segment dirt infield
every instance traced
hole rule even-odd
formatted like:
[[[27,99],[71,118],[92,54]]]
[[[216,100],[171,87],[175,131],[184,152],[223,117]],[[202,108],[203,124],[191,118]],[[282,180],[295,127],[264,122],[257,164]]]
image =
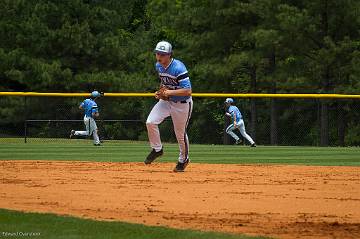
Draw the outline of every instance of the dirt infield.
[[[1,168],[0,197],[0,208],[37,212],[48,212],[104,220],[115,220],[154,225],[160,225],[178,228],[184,228],[270,236],[278,238],[360,238],[360,167],[350,167],[242,165],[191,164],[185,173],[171,173],[174,164],[156,163],[148,167],[140,163],[108,163],[53,161],[0,161]]]

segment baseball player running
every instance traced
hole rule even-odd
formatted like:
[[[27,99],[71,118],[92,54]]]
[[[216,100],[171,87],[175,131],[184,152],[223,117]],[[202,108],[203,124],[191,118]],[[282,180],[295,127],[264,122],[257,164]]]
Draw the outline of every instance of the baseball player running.
[[[99,116],[99,112],[98,107],[95,101],[99,96],[100,98],[100,93],[97,91],[93,91],[90,98],[86,99],[80,104],[79,109],[84,110],[85,115],[84,116],[84,122],[86,129],[86,131],[79,131],[71,130],[70,137],[71,138],[73,138],[73,136],[88,136],[93,135],[94,143],[95,146],[101,146],[100,141],[98,134],[98,129],[94,118],[98,117]]]
[[[155,93],[155,98],[159,100],[153,108],[148,116],[146,123],[150,145],[152,149],[144,162],[146,164],[150,164],[157,158],[163,155],[163,146],[161,142],[159,129],[158,126],[166,118],[171,116],[175,133],[179,146],[180,153],[177,164],[173,171],[176,172],[183,172],[189,163],[189,141],[186,131],[191,115],[193,106],[191,85],[187,70],[184,64],[179,60],[172,58],[172,47],[170,43],[165,41],[160,41],[155,48],[156,62],[155,67],[160,78],[160,90]]]
[[[241,140],[233,131],[238,128],[242,136],[250,142],[251,146],[252,147],[256,147],[256,145],[252,138],[246,133],[245,127],[241,112],[240,111],[234,104],[234,100],[231,98],[227,98],[224,103],[225,105],[226,115],[232,118],[232,123],[227,127],[226,132],[228,134],[235,139],[236,143],[236,144],[240,144]]]

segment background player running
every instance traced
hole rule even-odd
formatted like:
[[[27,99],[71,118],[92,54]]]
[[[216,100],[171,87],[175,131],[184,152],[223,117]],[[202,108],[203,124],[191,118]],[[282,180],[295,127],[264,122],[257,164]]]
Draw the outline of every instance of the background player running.
[[[240,139],[233,131],[238,128],[242,136],[250,142],[251,146],[252,147],[256,147],[256,145],[252,138],[246,133],[245,127],[241,112],[240,111],[234,104],[234,100],[231,98],[227,98],[224,103],[225,105],[225,109],[226,113],[225,114],[230,117],[231,117],[232,123],[227,127],[226,132],[228,134],[235,139],[237,145],[238,144],[242,141]]]
[[[100,98],[100,93],[97,91],[93,91],[90,98],[86,99],[80,104],[79,109],[85,110],[84,111],[85,115],[84,116],[84,122],[86,130],[87,131],[79,131],[71,130],[70,137],[71,138],[74,136],[88,136],[93,135],[93,141],[95,146],[101,146],[98,134],[98,129],[94,118],[98,117],[99,116],[99,112],[98,107],[95,101],[99,96]]]

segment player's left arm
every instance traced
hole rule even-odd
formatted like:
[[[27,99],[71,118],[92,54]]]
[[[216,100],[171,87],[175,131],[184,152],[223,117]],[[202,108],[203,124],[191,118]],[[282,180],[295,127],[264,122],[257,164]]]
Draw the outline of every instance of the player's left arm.
[[[165,95],[165,96],[169,97],[170,96],[191,96],[192,92],[192,89],[190,80],[188,72],[185,65],[181,62],[178,62],[176,66],[175,73],[176,71],[176,79],[178,83],[178,87],[180,88],[166,90]]]
[[[93,118],[99,117],[99,113],[98,108],[97,106],[93,106],[92,109],[92,114]]]
[[[184,67],[185,71],[177,76],[177,79],[179,83],[179,87],[180,88],[171,90],[172,89],[166,90],[165,95],[168,96],[191,96],[192,92],[191,84],[186,67],[185,69]]]
[[[179,88],[181,89],[170,90],[166,90],[164,93],[165,96],[191,96],[192,92],[192,89],[190,88]]]

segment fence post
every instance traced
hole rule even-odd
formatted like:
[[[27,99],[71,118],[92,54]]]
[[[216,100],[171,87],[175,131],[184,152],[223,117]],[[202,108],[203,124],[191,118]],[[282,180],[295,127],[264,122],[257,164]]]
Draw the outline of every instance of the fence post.
[[[223,140],[223,144],[226,145],[230,145],[231,143],[231,139],[230,134],[229,136],[226,132],[227,127],[232,123],[229,122],[231,122],[230,118],[224,114],[224,127]]]
[[[27,143],[27,116],[28,118],[27,111],[27,98],[25,95],[24,100],[24,143]]]
[[[24,143],[27,143],[27,120],[25,120],[24,127]]]

